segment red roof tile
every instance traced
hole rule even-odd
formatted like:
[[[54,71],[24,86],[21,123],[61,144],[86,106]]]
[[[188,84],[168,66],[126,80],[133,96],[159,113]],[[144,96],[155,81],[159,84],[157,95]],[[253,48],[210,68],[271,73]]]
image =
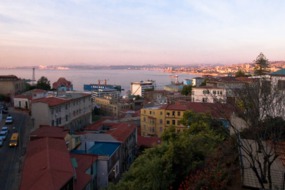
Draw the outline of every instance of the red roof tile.
[[[162,105],[161,109],[169,110],[182,111],[191,111],[199,113],[204,113],[212,115],[214,117],[228,117],[230,116],[232,112],[230,108],[230,107],[225,104],[215,103],[209,103],[191,102],[179,102],[175,104]]]
[[[32,132],[31,132],[30,136],[31,140],[35,139],[48,137],[53,138],[64,139],[65,135],[66,137],[67,132],[63,130],[63,128],[52,126],[45,125],[41,125],[39,128]]]
[[[27,151],[26,158],[24,162],[22,177],[20,188],[22,190],[37,190],[39,189],[44,190],[48,190],[61,189],[69,181],[73,178],[73,169],[70,160],[69,154],[66,147],[64,140],[55,139],[51,138],[45,138],[36,140],[30,142]]]
[[[64,86],[70,88],[72,87],[72,83],[64,78],[62,77],[60,78],[55,82],[53,84],[53,88],[56,89],[59,87]]]
[[[54,106],[66,103],[70,101],[71,100],[68,100],[56,97],[45,97],[47,98],[43,98],[37,99],[32,101],[32,103],[37,103],[39,102],[47,104],[50,106]]]
[[[110,135],[120,142],[124,142],[136,129],[136,126],[132,124],[124,123],[106,123],[105,120],[101,120],[97,122],[86,127],[85,129],[88,130],[93,130],[95,131],[102,130],[102,127],[105,126],[109,127],[109,130],[105,130],[105,134],[109,134]]]

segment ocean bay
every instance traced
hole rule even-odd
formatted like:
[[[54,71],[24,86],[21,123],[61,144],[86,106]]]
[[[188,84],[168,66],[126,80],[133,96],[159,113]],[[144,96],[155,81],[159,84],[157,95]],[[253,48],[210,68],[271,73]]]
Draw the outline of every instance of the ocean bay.
[[[156,89],[163,89],[163,86],[171,83],[171,75],[178,75],[178,79],[181,83],[185,79],[190,79],[199,75],[180,73],[169,73],[160,71],[140,70],[128,70],[124,69],[104,70],[99,70],[91,69],[93,70],[81,69],[57,70],[51,70],[35,69],[35,79],[38,80],[41,76],[45,76],[49,79],[51,84],[57,80],[58,78],[63,77],[72,82],[75,90],[82,91],[84,84],[98,84],[99,79],[102,85],[106,79],[107,84],[121,85],[123,89],[127,92],[130,88],[131,81],[132,82],[148,80],[152,80],[156,81]],[[0,69],[0,75],[15,75],[20,78],[28,79],[32,79],[33,72],[32,69]]]

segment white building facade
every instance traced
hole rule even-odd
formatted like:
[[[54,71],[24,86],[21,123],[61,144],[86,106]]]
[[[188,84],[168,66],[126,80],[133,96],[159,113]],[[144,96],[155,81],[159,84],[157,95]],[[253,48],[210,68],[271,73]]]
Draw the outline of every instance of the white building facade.
[[[90,94],[75,93],[72,93],[65,96],[67,97],[48,97],[35,100],[32,101],[31,111],[34,127],[37,128],[41,125],[62,126],[72,131],[79,130],[91,123],[91,115],[92,111],[91,96]]]
[[[148,81],[132,82],[131,85],[131,95],[138,95],[142,97],[144,97],[144,93],[147,91],[153,91],[155,88],[155,81],[149,80]]]
[[[191,98],[192,102],[196,102],[213,103],[219,102],[223,103],[226,103],[227,97],[227,93],[226,89],[222,88],[205,86],[203,87],[193,87],[192,89],[192,93]]]

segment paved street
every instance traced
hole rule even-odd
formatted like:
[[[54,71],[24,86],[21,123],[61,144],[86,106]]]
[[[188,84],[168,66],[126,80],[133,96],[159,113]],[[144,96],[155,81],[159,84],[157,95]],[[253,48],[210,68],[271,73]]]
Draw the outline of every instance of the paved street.
[[[19,188],[20,178],[20,174],[23,161],[23,157],[25,153],[30,127],[31,129],[31,122],[29,117],[27,113],[18,111],[14,111],[10,108],[10,115],[13,116],[13,123],[9,125],[5,125],[5,120],[6,116],[4,114],[1,122],[0,127],[1,129],[4,125],[9,127],[9,132],[7,138],[4,142],[3,146],[0,149],[0,190],[16,190]],[[9,147],[9,141],[11,136],[14,131],[18,131],[20,135],[19,136],[19,143],[18,147],[12,148]],[[15,129],[12,128],[15,127]]]

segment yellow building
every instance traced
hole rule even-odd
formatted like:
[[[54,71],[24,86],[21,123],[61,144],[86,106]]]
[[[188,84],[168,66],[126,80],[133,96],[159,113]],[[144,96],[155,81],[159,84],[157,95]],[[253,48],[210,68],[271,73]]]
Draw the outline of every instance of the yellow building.
[[[199,113],[209,113],[214,116],[215,108],[214,110],[215,104],[206,103],[186,102],[182,102],[184,103],[176,102],[178,103],[154,107],[150,107],[141,109],[141,135],[144,136],[156,136],[160,137],[165,129],[171,126],[173,126],[176,128],[176,132],[179,132],[187,128],[181,124],[180,125],[180,120],[182,119],[185,112],[186,111],[191,111]]]

